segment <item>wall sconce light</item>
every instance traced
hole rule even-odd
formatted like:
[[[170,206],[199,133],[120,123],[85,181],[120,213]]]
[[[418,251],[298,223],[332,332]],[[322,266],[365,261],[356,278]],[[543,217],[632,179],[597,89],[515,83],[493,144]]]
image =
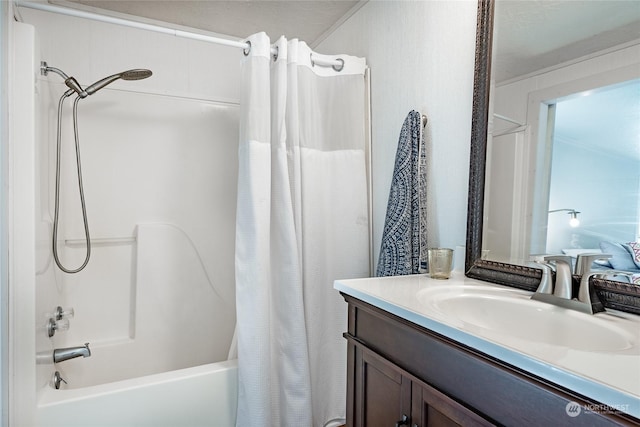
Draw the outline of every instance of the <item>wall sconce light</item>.
[[[580,221],[577,217],[577,215],[581,212],[579,212],[574,209],[556,209],[554,210],[550,210],[549,213],[560,212],[566,212],[571,216],[569,221],[569,225],[574,228],[579,226],[580,225]]]

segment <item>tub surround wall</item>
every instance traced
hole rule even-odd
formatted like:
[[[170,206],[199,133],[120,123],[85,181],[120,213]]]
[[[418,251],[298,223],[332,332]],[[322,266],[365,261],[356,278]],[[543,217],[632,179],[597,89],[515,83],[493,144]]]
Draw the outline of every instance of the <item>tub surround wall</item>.
[[[29,307],[30,320],[24,330],[26,340],[36,331],[36,350],[23,346],[21,352],[38,355],[38,364],[24,357],[25,369],[15,369],[28,392],[13,406],[16,425],[31,425],[36,397],[49,390],[52,372],[58,368],[73,388],[208,363],[226,359],[235,324],[234,257],[239,87],[237,83],[242,50],[37,11],[20,9],[24,21],[36,27],[29,43],[42,51],[22,61],[31,68],[25,84],[35,86],[36,120],[37,136],[30,159],[36,158],[31,186],[22,193],[34,207],[35,238],[11,228],[28,245],[35,243],[36,282],[35,289],[36,308]],[[89,267],[74,275],[63,274],[54,265],[50,248],[54,195],[56,106],[66,87],[57,75],[41,76],[38,69],[41,59],[77,78],[83,86],[108,75],[132,68],[149,68],[155,73],[149,80],[119,81],[80,102],[78,110],[85,193],[93,248]],[[58,248],[66,265],[75,267],[81,263],[85,249],[72,146],[71,107],[65,109],[61,212]],[[57,305],[73,307],[76,312],[69,331],[57,333],[51,340],[46,334],[45,323]],[[91,342],[92,358],[67,361],[54,367],[50,358],[53,348],[80,345]],[[35,272],[24,264],[18,269],[33,279]],[[28,378],[33,369],[37,379]],[[16,23],[15,28],[30,26]]]
[[[106,321],[105,330],[95,331],[83,324],[68,331],[66,341],[78,343],[86,336],[88,341],[95,336],[91,359],[76,358],[55,366],[69,383],[64,389],[74,389],[133,378],[226,360],[235,324],[229,321],[236,316],[216,285],[217,276],[208,274],[193,242],[183,230],[172,224],[137,224],[135,235],[136,242],[130,258],[122,257],[117,260],[127,266],[134,260],[134,275],[119,295],[104,295],[96,299],[104,303],[91,305],[92,312],[99,310]],[[108,314],[110,307],[122,310],[120,325],[113,325]],[[84,294],[97,293],[78,284],[78,290]],[[123,245],[125,253],[130,251],[129,245]],[[110,304],[104,304],[107,298],[114,299]],[[98,339],[110,334],[109,339]]]
[[[36,171],[35,156],[35,101],[33,79],[35,68],[36,51],[35,47],[36,35],[34,29],[28,25],[17,24],[10,26],[11,48],[9,67],[9,140],[13,142],[8,148],[8,180],[9,184],[7,221],[9,252],[8,275],[12,285],[9,290],[8,310],[9,314],[9,375],[7,379],[9,392],[9,425],[32,425],[36,398],[34,359],[24,355],[34,355],[36,351],[34,343],[35,289],[35,277],[32,267],[35,261],[35,231],[33,226],[36,216],[34,197]]]

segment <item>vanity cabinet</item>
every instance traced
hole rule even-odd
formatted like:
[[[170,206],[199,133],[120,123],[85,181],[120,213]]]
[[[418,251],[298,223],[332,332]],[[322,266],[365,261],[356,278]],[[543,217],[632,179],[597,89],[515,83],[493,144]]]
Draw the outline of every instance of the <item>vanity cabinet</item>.
[[[416,427],[439,426],[487,426],[494,425],[517,426],[539,425],[568,426],[595,426],[640,425],[640,421],[623,413],[605,409],[603,405],[482,353],[360,300],[342,293],[348,304],[348,330],[344,335],[348,342],[347,399],[347,427],[404,426]],[[592,412],[585,408],[596,408]]]
[[[477,426],[490,426],[494,425],[457,402],[378,355],[356,341],[352,341],[355,351],[356,376],[355,383],[355,399],[356,405],[353,420],[349,425],[362,426],[416,426],[420,427]]]

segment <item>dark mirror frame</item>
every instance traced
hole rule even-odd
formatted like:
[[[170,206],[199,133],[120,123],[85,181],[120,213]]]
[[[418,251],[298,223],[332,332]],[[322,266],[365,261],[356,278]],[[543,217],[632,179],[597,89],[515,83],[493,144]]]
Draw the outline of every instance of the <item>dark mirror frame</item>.
[[[481,280],[532,291],[536,291],[542,275],[542,270],[529,267],[491,261],[481,259],[482,249],[484,202],[488,120],[490,96],[492,45],[494,10],[494,0],[478,0],[474,80],[470,159],[465,268],[466,276]],[[640,286],[622,282],[599,279],[592,279],[597,293],[605,307],[640,314]],[[579,277],[574,275],[574,286],[577,292]]]

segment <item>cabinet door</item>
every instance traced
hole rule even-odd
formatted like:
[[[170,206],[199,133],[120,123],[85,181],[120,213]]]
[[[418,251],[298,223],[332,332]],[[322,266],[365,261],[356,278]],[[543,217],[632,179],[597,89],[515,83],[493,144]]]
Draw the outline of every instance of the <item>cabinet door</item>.
[[[384,359],[368,351],[357,351],[357,356],[359,367],[359,376],[356,380],[359,398],[356,398],[356,426],[369,427],[393,427],[397,425],[408,425],[409,421],[411,400],[411,381],[407,378],[394,366]]]
[[[492,426],[492,424],[472,411],[435,389],[423,383],[414,382],[412,386],[412,427],[424,427],[483,426]]]

